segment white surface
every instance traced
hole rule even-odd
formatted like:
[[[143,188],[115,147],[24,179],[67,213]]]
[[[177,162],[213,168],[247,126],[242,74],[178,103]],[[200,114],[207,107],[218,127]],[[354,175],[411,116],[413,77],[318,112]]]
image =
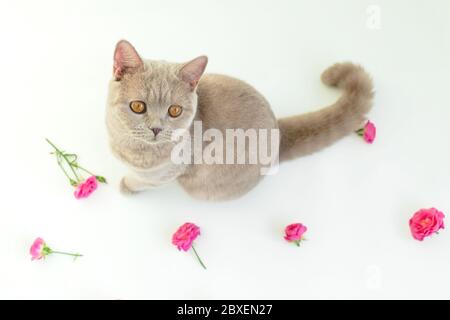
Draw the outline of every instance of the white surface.
[[[0,8],[1,113],[2,163],[0,242],[0,298],[102,298],[107,299],[166,298],[450,298],[450,233],[446,230],[421,243],[411,238],[407,221],[418,208],[435,206],[450,216],[449,86],[450,80],[450,1],[293,1],[160,1],[1,1]],[[133,197],[120,196],[117,185],[125,169],[109,152],[104,124],[105,91],[111,74],[113,47],[121,37],[130,40],[144,57],[182,62],[204,53],[210,57],[209,71],[229,74],[247,80],[267,97],[279,117],[315,110],[334,101],[341,94],[320,84],[320,73],[336,61],[349,60],[362,63],[374,77],[377,92],[374,110],[369,117],[378,125],[378,138],[371,147],[352,135],[316,155],[283,164],[278,175],[266,179],[252,192],[236,202],[208,203],[192,200],[176,185]],[[111,181],[87,200],[77,201],[56,164],[43,137],[70,151],[79,153],[81,163]],[[209,268],[204,272],[191,253],[178,252],[170,242],[172,233],[185,221],[196,222],[203,230],[196,247]],[[31,262],[27,249],[36,236],[43,236],[54,249],[82,252],[85,256],[75,262],[63,256],[52,256],[45,261]],[[285,225],[299,220],[308,226],[307,241],[301,249],[287,243],[282,238]],[[368,29],[366,9],[371,3],[381,7],[381,29]]]

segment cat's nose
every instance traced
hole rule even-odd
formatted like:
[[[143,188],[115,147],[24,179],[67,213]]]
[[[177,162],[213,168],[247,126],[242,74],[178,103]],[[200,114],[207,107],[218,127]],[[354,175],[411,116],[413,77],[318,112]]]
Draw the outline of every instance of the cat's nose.
[[[151,129],[153,132],[155,136],[155,137],[163,130],[160,128],[151,128]]]

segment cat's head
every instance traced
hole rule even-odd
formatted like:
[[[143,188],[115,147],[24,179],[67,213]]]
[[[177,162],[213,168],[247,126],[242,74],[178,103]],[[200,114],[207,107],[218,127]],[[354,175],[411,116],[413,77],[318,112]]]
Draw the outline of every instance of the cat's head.
[[[110,83],[106,116],[106,120],[109,133],[114,142],[131,147],[144,147],[148,145],[162,143],[170,141],[172,132],[177,129],[189,129],[196,113],[197,103],[196,87],[207,65],[207,56],[201,56],[189,62],[182,64],[159,61],[145,60],[141,58],[135,49],[129,42],[123,40],[117,43],[114,54],[113,77]]]

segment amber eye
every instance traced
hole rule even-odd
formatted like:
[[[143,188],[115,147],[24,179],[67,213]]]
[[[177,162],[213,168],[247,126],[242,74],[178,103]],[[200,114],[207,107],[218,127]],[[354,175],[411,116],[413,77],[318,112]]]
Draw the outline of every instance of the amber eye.
[[[182,112],[182,107],[178,105],[171,105],[168,110],[169,115],[174,118],[180,116],[180,115]]]
[[[142,113],[146,112],[146,104],[144,102],[140,101],[133,101],[131,102],[130,103],[130,109],[134,112],[138,114],[142,114]]]

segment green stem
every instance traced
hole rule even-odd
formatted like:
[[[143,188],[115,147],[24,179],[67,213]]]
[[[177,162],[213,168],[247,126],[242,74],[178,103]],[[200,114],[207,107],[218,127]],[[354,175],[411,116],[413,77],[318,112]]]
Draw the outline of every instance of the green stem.
[[[207,268],[206,267],[200,258],[196,250],[195,249],[195,248],[192,244],[192,248],[199,262],[206,271]]]
[[[49,139],[45,138],[45,139],[57,152],[61,152]]]
[[[76,253],[70,253],[58,251],[51,250],[50,253],[51,254],[59,254],[72,256],[76,258],[80,257],[84,256],[83,255]]]
[[[62,170],[65,175],[69,180],[71,183],[72,184],[73,179],[69,176],[64,167],[61,163],[60,159],[57,154],[56,158],[57,156],[57,162],[59,166]]]
[[[76,172],[73,167],[73,165],[68,159],[66,155],[59,149],[48,139],[46,137],[46,141],[54,148],[58,155],[60,155],[66,162],[69,166],[77,181],[77,182],[81,182],[81,180],[77,173]]]
[[[74,165],[75,167],[84,171],[92,176],[96,176],[95,174],[86,169],[82,167],[76,163]]]
[[[65,154],[62,153],[61,155],[67,163],[69,166],[74,175],[75,175],[77,182],[81,182],[82,179],[80,178],[74,169],[72,164],[67,158],[65,155]]]

